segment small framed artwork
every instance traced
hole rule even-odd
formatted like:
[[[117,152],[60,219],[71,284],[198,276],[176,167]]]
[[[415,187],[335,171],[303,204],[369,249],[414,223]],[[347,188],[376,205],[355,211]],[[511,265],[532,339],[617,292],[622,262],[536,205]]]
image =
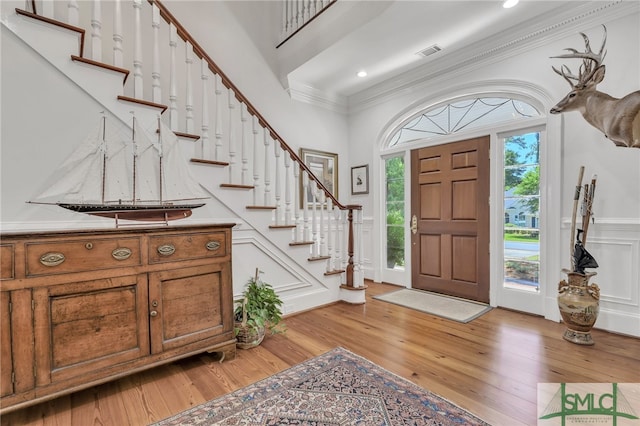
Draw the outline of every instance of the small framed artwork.
[[[369,193],[369,165],[362,165],[362,166],[351,167],[351,195],[365,194]]]
[[[308,149],[300,148],[300,158],[311,171],[334,196],[338,200],[338,154]],[[301,173],[299,185],[300,187],[300,202],[301,208],[304,208],[304,189],[303,185],[304,173]],[[310,185],[307,189],[307,202],[308,206],[312,202],[313,198],[312,191],[314,186]]]

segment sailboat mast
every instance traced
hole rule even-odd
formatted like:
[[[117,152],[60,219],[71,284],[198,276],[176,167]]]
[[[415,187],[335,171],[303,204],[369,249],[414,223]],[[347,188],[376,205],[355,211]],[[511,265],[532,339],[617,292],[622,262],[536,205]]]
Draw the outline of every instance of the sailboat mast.
[[[158,115],[158,132],[159,154],[159,200],[162,205],[163,202],[163,156],[162,137],[160,121],[160,117]]]
[[[102,122],[103,126],[102,131],[102,141],[103,157],[102,178],[101,199],[103,205],[105,201],[106,181],[106,168],[107,160],[106,143],[105,139],[106,125],[106,117],[103,112]]]
[[[136,204],[136,178],[137,180],[136,171],[137,167],[136,163],[137,157],[136,132],[135,131],[136,123],[135,114],[133,120],[132,136],[133,154],[133,180],[132,193],[133,195],[132,200],[133,204]]]

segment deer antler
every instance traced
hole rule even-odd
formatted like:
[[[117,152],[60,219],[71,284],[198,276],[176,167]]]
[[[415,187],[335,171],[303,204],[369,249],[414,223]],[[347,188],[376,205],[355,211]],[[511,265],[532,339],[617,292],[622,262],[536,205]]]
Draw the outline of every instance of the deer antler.
[[[563,65],[560,70],[552,67],[555,72],[565,78],[572,88],[577,88],[584,87],[592,78],[596,70],[601,66],[606,55],[605,47],[607,36],[606,26],[603,25],[604,32],[602,44],[598,53],[592,51],[589,39],[584,33],[580,33],[584,40],[585,44],[585,51],[581,52],[572,48],[563,49],[572,53],[555,56],[551,58],[582,58],[583,62],[579,69],[578,76],[574,75],[566,65]],[[576,81],[575,85],[572,80]]]

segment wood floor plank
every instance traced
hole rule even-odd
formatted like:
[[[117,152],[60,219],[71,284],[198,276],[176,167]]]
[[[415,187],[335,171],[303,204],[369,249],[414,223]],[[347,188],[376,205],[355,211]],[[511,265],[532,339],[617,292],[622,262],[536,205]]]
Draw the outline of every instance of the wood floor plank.
[[[146,425],[248,385],[339,346],[343,347],[451,401],[495,425],[529,425],[537,423],[537,383],[584,382],[640,382],[640,339],[594,330],[595,346],[579,346],[562,340],[563,325],[537,317],[502,309],[494,309],[470,323],[463,324],[373,299],[374,295],[396,290],[396,286],[368,282],[367,303],[363,305],[336,303],[285,318],[288,333],[267,337],[259,348],[238,351],[236,360],[220,362],[211,354],[201,354],[5,415],[0,419],[2,426],[80,426],[98,424],[105,426]]]

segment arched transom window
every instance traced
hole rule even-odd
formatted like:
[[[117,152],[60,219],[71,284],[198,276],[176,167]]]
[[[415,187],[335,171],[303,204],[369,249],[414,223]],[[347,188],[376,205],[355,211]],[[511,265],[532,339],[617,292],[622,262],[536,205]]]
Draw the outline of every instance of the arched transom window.
[[[470,99],[460,100],[431,108],[414,117],[398,130],[391,138],[388,146],[390,147],[415,140],[451,134],[497,123],[540,116],[540,112],[530,104],[513,98],[495,97],[477,97]]]

